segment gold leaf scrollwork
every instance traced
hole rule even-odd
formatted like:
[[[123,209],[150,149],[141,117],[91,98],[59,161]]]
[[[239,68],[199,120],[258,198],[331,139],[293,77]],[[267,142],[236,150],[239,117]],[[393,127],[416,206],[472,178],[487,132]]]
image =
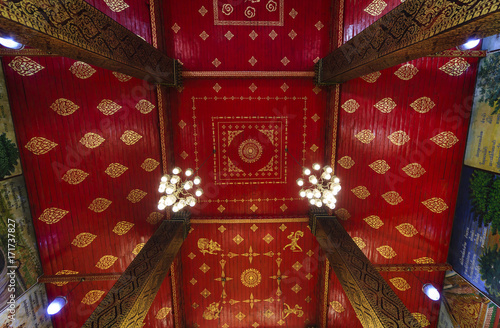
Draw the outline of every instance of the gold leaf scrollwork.
[[[342,220],[349,220],[347,219],[351,218],[351,214],[349,213],[347,209],[343,208],[339,208],[341,209],[338,209],[334,212],[337,217]]]
[[[443,212],[449,208],[447,204],[445,203],[443,199],[435,197],[424,201],[421,203],[424,205],[431,211],[438,214]]]
[[[84,135],[79,141],[81,144],[90,149],[93,149],[99,147],[105,140],[104,138],[97,134],[92,132],[89,132]]]
[[[125,221],[119,221],[115,226],[112,231],[116,234],[119,235],[123,235],[127,233],[134,225],[133,223]]]
[[[236,166],[228,156],[227,160],[228,166],[228,171],[230,172],[239,173],[244,172],[244,171]]]
[[[341,303],[337,301],[333,301],[329,303],[331,304],[330,305],[335,312],[340,313],[344,312],[345,310]]]
[[[128,168],[125,166],[119,163],[112,163],[106,168],[105,173],[108,175],[113,178],[116,178],[122,175]]]
[[[415,318],[422,328],[426,327],[430,325],[430,323],[426,316],[424,314],[415,312],[417,313],[412,313],[413,317]]]
[[[418,163],[411,163],[402,168],[403,171],[409,176],[413,178],[418,178],[422,176],[422,175],[426,173],[426,170]]]
[[[368,217],[363,220],[371,227],[375,229],[378,229],[385,224],[383,222],[380,218],[380,217],[373,215],[372,215]]]
[[[302,307],[300,307],[297,303],[294,308],[290,308],[290,307],[287,303],[283,303],[287,308],[288,309],[284,309],[283,312],[282,318],[283,320],[289,316],[290,314],[294,314],[298,317],[302,317],[304,314]]]
[[[359,186],[352,189],[351,190],[355,196],[359,198],[359,199],[363,199],[363,200],[370,196],[370,192],[368,190],[365,186]]]
[[[220,313],[222,309],[223,308],[219,306],[219,302],[213,302],[205,309],[203,314],[202,317],[206,320],[215,320],[219,318]]]
[[[273,12],[277,10],[278,6],[276,2],[272,0],[269,0],[267,4],[266,3],[266,8],[269,12]]]
[[[249,6],[245,9],[244,14],[245,16],[250,19],[255,17],[256,13],[256,9],[254,7],[250,6]]]
[[[386,4],[383,0],[375,0],[367,6],[364,10],[366,12],[371,15],[375,17],[380,15],[387,6],[387,2]]]
[[[234,10],[233,6],[230,4],[223,4],[222,8],[220,9],[222,9],[222,13],[227,16],[231,14]]]
[[[441,67],[439,69],[448,75],[456,77],[462,75],[470,66],[470,65],[464,58],[458,57],[459,58],[454,58],[447,63]]]
[[[453,133],[449,131],[445,131],[437,135],[430,139],[432,141],[438,145],[439,147],[446,148],[450,148],[454,146],[459,140]]]
[[[95,290],[91,290],[85,295],[81,302],[81,303],[89,305],[91,305],[97,302],[105,293],[105,291]]]
[[[401,291],[405,291],[411,288],[411,287],[407,281],[404,278],[400,277],[394,277],[396,278],[391,278],[390,281],[397,289]]]
[[[156,319],[161,320],[167,317],[167,315],[171,312],[171,308],[169,307],[162,307],[157,313],[155,317]]]
[[[151,172],[157,168],[160,163],[157,161],[151,158],[147,158],[141,165],[141,168],[148,172]]]
[[[240,158],[246,163],[253,163],[259,160],[261,156],[263,151],[263,147],[261,145],[257,140],[253,139],[247,139],[240,144],[238,148],[238,153]]]
[[[436,105],[430,98],[426,97],[421,97],[409,105],[417,112],[423,114],[428,112],[436,106]]]
[[[299,230],[295,232],[293,232],[286,237],[291,240],[291,242],[283,247],[283,251],[284,250],[288,247],[294,252],[301,252],[303,251],[301,247],[298,244],[299,239],[304,236],[304,232],[303,232]]]
[[[80,272],[69,270],[62,270],[57,272],[56,271],[55,275],[75,275],[79,273]],[[60,287],[65,285],[69,283],[66,281],[61,281],[59,282],[52,282],[52,284],[53,284]]]
[[[145,100],[143,99],[138,102],[135,107],[139,112],[143,114],[147,114],[151,112],[155,107],[152,103],[147,100]]]
[[[21,56],[17,56],[7,65],[10,67],[17,73],[22,76],[30,76],[35,74],[44,69],[44,67],[31,59],[27,57]]]
[[[249,288],[253,288],[260,284],[260,283],[262,279],[261,273],[256,269],[252,268],[244,271],[241,275],[241,281],[243,285]]]
[[[145,244],[146,243],[140,243],[136,245],[132,252],[134,255],[138,255],[143,248],[144,248]]]
[[[120,12],[130,7],[129,6],[129,5],[122,0],[104,0],[104,1],[110,9],[114,12]]]
[[[206,238],[200,238],[197,244],[200,252],[204,255],[209,254],[213,255],[217,255],[217,252],[221,252],[222,250],[220,245],[216,242],[210,239],[210,240]]]
[[[415,76],[416,76],[419,71],[414,65],[408,63],[408,64],[403,65],[394,73],[396,76],[402,80],[406,81],[410,80]]]
[[[146,220],[148,223],[153,225],[158,223],[163,219],[164,215],[164,214],[157,212],[151,212]]]
[[[51,104],[50,108],[56,112],[58,114],[62,116],[67,116],[72,114],[79,109],[79,106],[67,99],[63,98],[59,98]]]
[[[112,72],[113,75],[121,82],[125,82],[129,81],[132,77],[122,73],[116,72]]]
[[[59,222],[69,211],[64,210],[59,208],[52,207],[44,210],[38,219],[43,222],[47,224],[53,224]]]
[[[422,258],[414,259],[414,261],[418,264],[434,264],[435,262],[432,258],[426,257],[420,257]]]
[[[382,74],[380,74],[382,73],[378,71],[362,76],[360,78],[369,83],[375,83]]]
[[[79,169],[70,169],[63,175],[62,180],[72,185],[76,185],[84,181],[89,174]]]
[[[122,135],[120,138],[126,145],[132,145],[139,141],[142,137],[141,135],[131,130],[126,130]]]
[[[142,200],[147,194],[147,192],[145,192],[139,189],[132,189],[127,196],[127,200],[128,200],[133,203],[136,203]]]
[[[360,107],[359,103],[356,100],[352,99],[348,99],[341,107],[348,113],[354,113]]]
[[[382,246],[375,249],[385,258],[388,259],[394,258],[393,257],[397,256],[397,254],[390,246],[386,245]]]
[[[343,156],[345,157],[340,158],[338,162],[343,168],[348,169],[352,168],[355,164],[355,162],[352,158],[348,156]]]
[[[35,155],[42,155],[48,152],[58,145],[58,144],[47,139],[42,137],[34,137],[30,139],[30,141],[24,146]]]
[[[118,258],[114,256],[110,255],[106,255],[100,258],[100,259],[95,266],[100,269],[103,270],[109,269],[115,263]]]
[[[412,224],[408,223],[404,223],[397,226],[396,227],[397,230],[404,236],[409,238],[414,236],[418,234],[418,232],[417,230]]]
[[[90,245],[97,236],[93,234],[89,233],[79,233],[74,239],[71,244],[77,247],[82,248],[86,247],[86,246]]]
[[[403,198],[395,191],[391,191],[382,195],[385,201],[391,205],[397,205],[402,202],[403,202]]]
[[[371,142],[375,139],[375,135],[373,134],[371,130],[363,130],[354,136],[359,140],[359,141],[365,144],[369,144]]]
[[[86,79],[91,77],[96,71],[95,69],[88,64],[84,62],[80,61],[77,61],[73,63],[69,69],[70,72],[80,79]]]
[[[384,174],[391,168],[385,160],[377,160],[369,165],[369,167],[377,173],[382,175],[383,174]]]
[[[404,131],[400,130],[401,131],[397,131],[388,136],[388,138],[393,144],[397,146],[401,146],[408,142],[410,139],[410,138]]]
[[[97,109],[105,115],[109,116],[114,114],[123,107],[119,105],[111,100],[108,99],[104,99],[98,104]]]
[[[397,106],[393,99],[389,97],[381,100],[374,105],[374,107],[383,113],[389,113]]]
[[[362,238],[358,237],[354,237],[352,238],[353,240],[360,249],[364,249],[366,247],[366,243],[364,242]]]
[[[112,201],[109,200],[105,198],[95,198],[91,203],[88,208],[93,211],[97,213],[100,213],[104,211],[111,205]]]

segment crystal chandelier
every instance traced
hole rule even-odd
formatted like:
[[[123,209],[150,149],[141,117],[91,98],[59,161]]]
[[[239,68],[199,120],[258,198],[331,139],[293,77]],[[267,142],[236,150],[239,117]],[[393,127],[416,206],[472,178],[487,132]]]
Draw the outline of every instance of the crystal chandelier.
[[[188,206],[192,207],[196,205],[198,199],[193,196],[199,197],[203,194],[203,190],[196,186],[199,186],[201,182],[201,177],[195,176],[191,181],[190,178],[196,173],[191,169],[189,168],[185,170],[186,181],[182,181],[181,176],[182,171],[179,167],[175,167],[172,171],[172,175],[164,175],[161,179],[160,185],[158,191],[166,194],[160,198],[158,205],[158,210],[164,210],[167,206],[172,206],[172,211],[177,212]]]
[[[340,179],[332,174],[334,170],[328,165],[321,168],[320,164],[315,163],[312,167],[314,171],[316,171],[319,177],[318,177],[308,168],[304,167],[302,172],[307,178],[300,178],[296,180],[297,184],[302,188],[299,192],[300,197],[308,199],[310,204],[321,208],[324,205],[334,210],[337,201],[335,196],[338,194],[341,189],[340,183]]]

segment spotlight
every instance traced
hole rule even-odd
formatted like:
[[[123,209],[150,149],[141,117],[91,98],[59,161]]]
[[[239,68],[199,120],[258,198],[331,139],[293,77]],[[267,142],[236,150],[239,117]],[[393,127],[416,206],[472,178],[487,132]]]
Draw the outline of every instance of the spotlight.
[[[475,48],[480,42],[480,40],[478,39],[472,39],[457,47],[462,51],[465,50],[469,50]]]
[[[16,50],[22,50],[24,47],[24,45],[15,41],[14,40],[10,38],[6,38],[0,37],[0,44],[5,47],[8,48]]]
[[[422,290],[430,299],[434,301],[438,301],[440,298],[440,294],[438,290],[431,284],[429,283],[427,283],[423,285]]]
[[[67,303],[67,301],[66,297],[60,296],[58,296],[51,302],[47,309],[47,314],[50,315],[54,315],[58,313]]]

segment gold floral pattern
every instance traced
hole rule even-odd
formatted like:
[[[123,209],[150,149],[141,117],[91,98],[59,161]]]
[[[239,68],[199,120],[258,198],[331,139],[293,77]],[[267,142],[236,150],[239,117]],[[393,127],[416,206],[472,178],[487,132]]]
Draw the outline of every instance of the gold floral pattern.
[[[68,183],[68,184],[75,185],[80,183],[84,181],[89,174],[79,169],[70,169],[63,175],[62,180]]]
[[[122,175],[128,168],[125,166],[119,163],[113,163],[109,164],[105,171],[106,174],[113,178],[116,178]]]
[[[129,6],[129,5],[122,0],[104,0],[104,1],[113,12],[120,12],[130,7]]]
[[[93,240],[98,236],[90,233],[79,233],[74,239],[71,244],[77,247],[82,248],[86,247],[87,246],[93,242]]]
[[[125,82],[129,81],[132,77],[128,75],[122,73],[116,72],[112,72],[113,75],[121,82]]]
[[[31,76],[35,74],[44,69],[44,67],[31,59],[27,57],[21,56],[17,56],[7,65],[10,67],[20,75],[23,76]]]
[[[92,132],[89,132],[84,135],[79,141],[81,144],[90,149],[96,148],[100,146],[105,140],[104,138],[97,134]]]
[[[381,100],[374,105],[374,107],[383,113],[390,113],[397,105],[392,98],[388,97]]]
[[[426,316],[424,314],[415,312],[417,313],[412,313],[413,317],[415,318],[422,328],[426,327],[430,325],[430,323]]]
[[[375,0],[367,6],[364,10],[364,11],[373,16],[379,16],[387,6],[387,4],[382,0]]]
[[[347,156],[343,156],[345,157],[340,158],[338,162],[340,166],[346,169],[350,169],[351,168],[355,165],[355,162],[351,157]]]
[[[391,168],[385,160],[377,160],[369,165],[369,167],[377,173],[380,174],[384,174]]]
[[[143,199],[147,194],[147,192],[145,192],[139,189],[132,189],[127,196],[127,200],[128,200],[133,203],[136,203]]]
[[[437,135],[430,139],[432,141],[442,148],[450,148],[454,146],[459,140],[453,133],[449,131],[445,131]]]
[[[59,208],[52,207],[44,210],[38,219],[43,222],[47,224],[53,224],[59,222],[63,217],[69,213],[70,212]]]
[[[359,103],[356,100],[352,99],[348,99],[341,107],[348,113],[354,113],[360,107]]]
[[[370,192],[368,190],[365,186],[359,186],[352,189],[351,190],[355,196],[359,198],[359,199],[363,199],[363,200],[370,196]]]
[[[400,277],[396,277],[389,279],[390,281],[395,287],[396,288],[401,291],[405,291],[411,288],[411,287],[407,281],[404,278]]]
[[[131,130],[126,130],[122,135],[120,138],[126,145],[132,145],[139,141],[142,137],[141,135]]]
[[[100,213],[104,211],[111,205],[112,201],[109,200],[105,198],[95,198],[88,207],[91,210],[97,213]]]
[[[435,262],[432,258],[426,257],[420,257],[422,258],[414,259],[414,261],[418,264],[434,264]]]
[[[164,214],[157,212],[151,212],[146,220],[149,224],[156,224],[158,223],[163,219],[164,215]]]
[[[364,249],[366,247],[366,243],[364,242],[362,238],[358,237],[354,237],[352,238],[355,243],[360,249]]]
[[[424,201],[421,203],[424,205],[431,211],[438,214],[443,212],[448,209],[448,205],[445,203],[443,199],[435,197]]]
[[[406,81],[410,80],[415,76],[416,76],[419,71],[414,65],[408,63],[408,64],[403,65],[394,73],[396,76],[402,80]]]
[[[337,301],[333,301],[329,303],[331,304],[330,305],[335,312],[340,313],[344,312],[345,310],[341,303]]]
[[[42,155],[49,152],[51,150],[55,147],[59,145],[58,144],[47,139],[42,137],[34,137],[30,139],[30,141],[24,146],[35,155]]]
[[[360,78],[369,83],[375,83],[381,75],[381,72],[377,71],[360,77]]]
[[[422,176],[422,175],[426,173],[426,170],[418,163],[411,163],[402,168],[403,171],[409,176],[413,178],[418,178]]]
[[[97,290],[91,290],[85,295],[81,302],[81,303],[89,305],[91,305],[97,302],[105,293],[105,291]]]
[[[100,269],[103,270],[109,269],[117,260],[118,258],[114,256],[110,255],[106,255],[100,258],[100,259],[95,266]]]
[[[143,99],[138,102],[135,107],[139,112],[143,114],[147,114],[151,112],[155,107],[152,103],[147,100]]]
[[[75,275],[79,273],[80,272],[69,270],[62,270],[57,272],[56,271],[55,275]],[[60,287],[65,285],[69,283],[66,281],[62,281],[60,282],[55,282],[51,283],[53,284]]]
[[[397,131],[388,136],[388,138],[393,144],[397,146],[401,146],[408,142],[410,139],[410,138],[404,131],[400,130],[401,131]]]
[[[97,109],[105,115],[109,116],[114,114],[123,107],[119,105],[111,100],[108,99],[104,99],[98,104]]]
[[[62,116],[67,116],[72,114],[79,109],[79,106],[67,99],[63,98],[59,98],[51,104],[50,108],[56,112],[58,114]]]
[[[404,223],[397,226],[396,227],[397,230],[404,236],[409,238],[414,236],[418,234],[418,232],[417,230],[412,224],[408,223]]]
[[[261,145],[257,140],[251,139],[247,139],[240,144],[238,150],[239,157],[246,163],[253,163],[260,159],[261,155],[262,155],[263,149]]]
[[[134,255],[138,255],[145,245],[145,243],[140,243],[138,244],[137,244],[135,248],[134,248],[132,252]]]
[[[171,308],[169,307],[162,307],[157,313],[155,317],[156,319],[161,320],[165,318],[171,312]]]
[[[393,257],[397,256],[397,254],[390,246],[386,245],[376,248],[376,249],[384,258],[389,259],[393,258]]]
[[[115,226],[112,231],[116,234],[119,235],[123,235],[127,233],[134,225],[133,223],[125,221],[119,221]]]
[[[150,158],[148,158],[141,164],[141,168],[148,172],[151,172],[157,168],[160,163],[154,159]]]
[[[383,222],[380,218],[380,217],[373,215],[372,215],[368,217],[363,220],[371,227],[375,229],[378,229],[385,224]]]
[[[466,72],[470,65],[464,58],[458,57],[459,58],[454,58],[447,63],[441,67],[439,69],[448,75],[456,77],[461,75]]]
[[[69,69],[71,73],[75,75],[77,78],[82,79],[87,79],[91,77],[96,71],[95,69],[88,64],[84,62],[80,61],[77,61],[73,63]]]
[[[354,136],[359,140],[359,141],[365,144],[369,144],[371,142],[375,139],[375,135],[369,130],[363,130]]]
[[[382,195],[385,201],[391,205],[397,205],[402,202],[403,202],[403,198],[395,191],[391,191]]]
[[[417,112],[423,114],[428,112],[436,106],[436,105],[430,98],[426,97],[421,97],[409,105]]]
[[[334,212],[337,217],[342,220],[347,220],[352,217],[351,216],[347,209],[343,208],[340,208]]]
[[[253,288],[260,284],[262,277],[261,273],[256,269],[252,268],[246,270],[242,273],[240,278],[243,285],[249,288]]]

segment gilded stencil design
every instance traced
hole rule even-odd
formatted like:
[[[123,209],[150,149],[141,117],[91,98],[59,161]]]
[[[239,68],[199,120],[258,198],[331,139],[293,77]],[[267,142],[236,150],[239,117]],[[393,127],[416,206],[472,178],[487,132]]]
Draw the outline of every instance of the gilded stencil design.
[[[360,107],[359,103],[355,100],[353,99],[349,99],[351,100],[347,100],[341,107],[348,113],[354,113]]]
[[[121,82],[126,82],[133,78],[132,77],[128,75],[122,73],[116,72],[112,72],[113,75]]]
[[[426,97],[421,97],[409,105],[417,112],[423,114],[428,112],[436,106],[436,105],[430,98]]]
[[[383,222],[380,218],[380,217],[373,215],[372,215],[368,217],[363,220],[371,227],[375,229],[378,229],[385,224]]]
[[[378,71],[362,76],[360,78],[369,83],[375,83],[382,74]]]
[[[443,199],[435,197],[424,201],[421,203],[424,205],[431,211],[438,214],[443,212],[448,209],[448,205],[445,203]]]
[[[377,173],[380,174],[385,174],[390,168],[390,167],[385,160],[377,160],[369,165],[369,167]]]
[[[104,0],[104,1],[113,12],[120,12],[128,8],[129,8],[129,6],[125,1],[121,0]]]
[[[219,302],[213,302],[207,307],[203,313],[202,317],[206,320],[214,320],[218,319],[221,311],[222,311],[222,307],[220,307]]]
[[[215,255],[222,251],[220,244],[210,239],[210,240],[206,238],[200,238],[197,244],[200,252],[204,255],[208,254]]]
[[[79,169],[70,169],[63,175],[62,180],[68,183],[69,184],[75,185],[80,183],[84,181],[89,174]]]
[[[125,221],[119,221],[115,226],[112,231],[116,234],[119,235],[123,235],[127,233],[134,225],[133,223]]]
[[[106,168],[105,173],[108,175],[113,178],[116,178],[122,175],[128,168],[125,166],[119,163],[112,163]]]
[[[371,142],[375,139],[375,136],[371,130],[363,130],[354,136],[359,140],[359,141],[365,144],[369,144]]]
[[[267,234],[263,239],[267,244],[271,243],[274,239],[270,234]]]
[[[67,99],[63,98],[59,98],[51,104],[50,108],[56,112],[58,114],[62,116],[67,116],[72,114],[79,109],[79,106]]]
[[[100,258],[100,259],[95,266],[100,269],[104,270],[108,269],[115,263],[118,258],[114,256],[110,255],[106,255]]]
[[[200,269],[199,267],[200,271],[202,271],[204,273],[208,272],[210,269],[210,267],[205,263],[203,263],[201,267],[200,265]]]
[[[99,147],[105,140],[104,138],[97,134],[92,132],[89,132],[84,135],[79,141],[81,144],[90,149],[93,149]]]
[[[89,291],[84,297],[81,302],[82,303],[89,305],[91,305],[97,302],[105,293],[105,291],[95,290],[91,290],[93,291]]]
[[[470,65],[464,58],[458,57],[460,58],[454,58],[451,60],[446,64],[439,68],[442,71],[451,76],[460,76],[467,71],[467,70],[470,66]]]
[[[360,249],[364,249],[366,247],[366,243],[364,242],[362,238],[358,237],[354,237],[352,238],[353,240]]]
[[[420,313],[411,313],[418,322],[422,328],[426,327],[430,325],[430,323],[426,316],[424,314]]]
[[[402,80],[406,81],[410,80],[415,76],[416,76],[419,71],[414,65],[410,64],[405,64],[400,67],[394,74],[399,78]]]
[[[293,314],[297,316],[298,317],[302,317],[304,314],[302,307],[300,307],[297,303],[294,308],[291,308],[287,303],[283,303],[287,308],[288,309],[284,309],[283,312],[282,316],[283,320],[280,321],[284,324],[284,321],[282,321],[290,315]]]
[[[414,236],[418,234],[418,232],[417,230],[412,224],[408,223],[404,223],[397,226],[396,227],[397,230],[404,236],[409,238]]]
[[[370,193],[368,190],[365,186],[359,186],[350,190],[354,193],[354,195],[360,199],[366,199],[369,195],[370,197]]]
[[[111,205],[112,201],[109,200],[105,198],[95,198],[91,203],[88,208],[93,211],[97,213],[100,213],[104,211]]]
[[[135,248],[132,251],[132,252],[134,255],[138,255],[143,248],[144,248],[145,244],[146,243],[140,243],[138,244],[137,244]]]
[[[70,212],[59,208],[52,207],[44,210],[38,219],[43,222],[47,224],[53,224],[59,222],[65,215],[69,213]]]
[[[23,76],[31,76],[35,74],[44,69],[44,67],[36,62],[27,57],[17,56],[7,65],[10,67],[20,75]]]
[[[97,236],[93,234],[89,233],[81,233],[75,237],[71,244],[77,247],[83,248],[91,244],[93,241]]]
[[[418,178],[422,176],[422,175],[426,173],[426,170],[418,163],[411,163],[402,168],[403,171],[409,176],[413,178]]]
[[[434,264],[435,262],[432,258],[426,257],[420,257],[422,258],[414,259],[414,261],[418,264]]]
[[[227,1],[221,0],[213,0],[214,18],[214,25],[257,26],[284,26],[284,0],[252,0],[250,4],[246,1],[241,3],[239,2],[227,3]]]
[[[262,279],[261,273],[256,269],[251,268],[246,270],[242,273],[240,278],[243,285],[250,288],[253,288],[259,285]]]
[[[405,279],[400,277],[394,277],[396,278],[391,278],[390,281],[397,289],[401,291],[405,291],[411,288],[411,287]]]
[[[401,146],[408,142],[410,139],[410,138],[404,131],[400,130],[401,131],[397,131],[388,136],[388,138],[393,144],[397,146]]]
[[[114,114],[123,107],[119,105],[111,100],[108,99],[104,99],[98,104],[97,109],[105,115],[109,116]]]
[[[381,100],[374,105],[374,107],[383,113],[389,113],[397,106],[393,99],[388,97]]]
[[[340,219],[345,221],[352,217],[351,216],[347,209],[343,208],[341,208],[334,211],[335,215]]]
[[[161,213],[157,212],[151,212],[146,220],[149,224],[156,224],[160,222],[163,218],[165,216]]]
[[[340,166],[341,166],[346,169],[350,169],[351,168],[355,165],[355,161],[350,157],[349,156],[345,156],[341,158],[340,158],[338,162]]]
[[[397,256],[397,254],[390,246],[386,245],[382,246],[375,249],[385,258],[388,259],[394,258],[393,257]]]
[[[257,140],[251,139],[247,139],[241,143],[238,149],[238,154],[241,160],[242,160],[247,163],[253,163],[260,159],[260,158],[262,154],[262,149],[263,149],[261,145]]]
[[[139,112],[143,114],[147,114],[151,112],[155,107],[152,103],[147,100],[143,99],[138,102],[135,107]]]
[[[453,133],[449,131],[445,131],[437,135],[430,139],[432,141],[442,148],[450,148],[454,146],[459,140]]]
[[[387,6],[387,4],[382,0],[375,0],[367,6],[364,10],[364,11],[373,16],[379,16]]]
[[[34,137],[30,139],[30,141],[24,146],[35,155],[42,155],[49,152],[51,150],[58,145],[58,144],[47,139],[42,137]]]
[[[93,75],[93,74],[97,71],[88,64],[81,61],[75,61],[77,62],[73,63],[69,69],[71,73],[75,75],[77,78],[82,79],[87,79]]]
[[[157,168],[160,163],[154,159],[150,158],[148,158],[141,164],[141,168],[148,172],[151,172]]]
[[[75,275],[79,273],[80,272],[69,270],[62,270],[57,272],[56,271],[55,275]],[[53,284],[60,287],[65,285],[69,283],[65,281],[63,282],[55,282],[51,283]]]
[[[300,231],[293,232],[289,235],[286,237],[291,240],[291,242],[283,247],[283,250],[285,250],[289,247],[293,252],[301,252],[303,251],[301,247],[298,244],[299,239],[304,236],[304,232]]]
[[[147,192],[145,192],[139,189],[134,189],[130,191],[126,198],[131,202],[134,203],[136,203],[142,200],[147,194]]]
[[[394,191],[390,191],[382,195],[385,201],[391,205],[397,205],[402,202],[403,202],[403,198],[398,193]]]
[[[156,319],[161,320],[167,317],[167,315],[171,312],[171,308],[169,307],[162,307],[157,313],[155,317]]]
[[[340,313],[344,312],[345,310],[341,303],[337,301],[333,301],[329,303],[331,304],[330,305],[335,312]]]
[[[122,135],[120,138],[126,145],[132,145],[139,141],[142,137],[141,135],[131,130],[126,130]]]

